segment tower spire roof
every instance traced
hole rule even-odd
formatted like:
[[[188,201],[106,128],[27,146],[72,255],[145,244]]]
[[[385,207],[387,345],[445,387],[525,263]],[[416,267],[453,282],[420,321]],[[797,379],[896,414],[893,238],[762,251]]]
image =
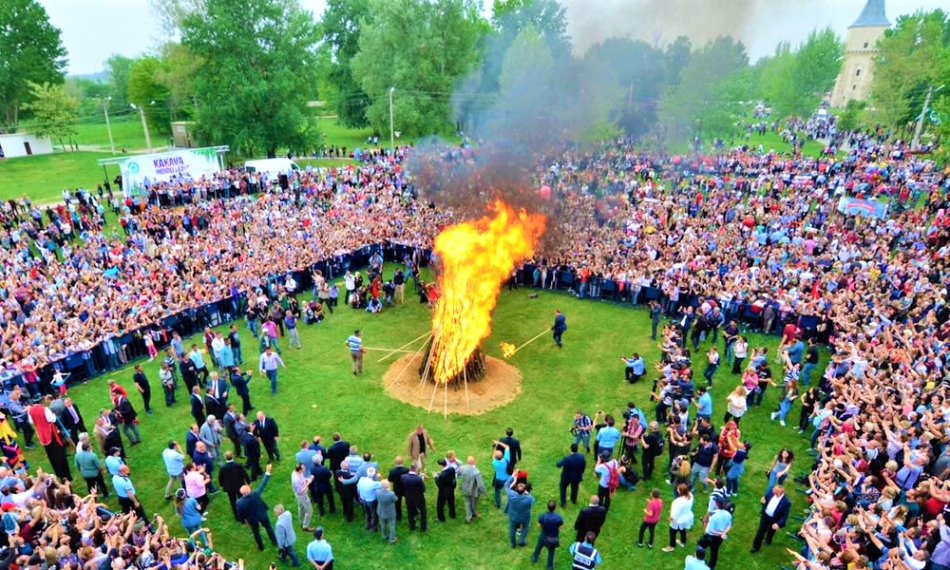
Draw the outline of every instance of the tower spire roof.
[[[885,7],[885,0],[868,0],[858,19],[853,23],[851,27],[890,27],[890,23],[887,18]]]

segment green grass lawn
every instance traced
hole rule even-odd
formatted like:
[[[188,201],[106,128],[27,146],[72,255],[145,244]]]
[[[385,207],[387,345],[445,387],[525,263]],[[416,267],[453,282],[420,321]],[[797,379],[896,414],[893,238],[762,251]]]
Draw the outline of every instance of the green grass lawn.
[[[142,124],[137,113],[122,117],[110,117],[110,124],[116,152],[120,154],[123,148],[129,152],[146,150],[147,146]],[[93,146],[105,151],[110,151],[109,135],[105,122],[97,123],[86,123],[77,125],[77,133],[73,138],[75,144]],[[162,147],[168,144],[167,137],[154,132],[150,132],[151,140],[153,147]]]
[[[618,415],[630,399],[653,414],[648,394],[659,350],[650,339],[647,312],[545,292],[533,300],[525,289],[503,293],[494,316],[494,333],[482,344],[488,354],[499,357],[498,342],[521,343],[551,326],[554,308],[563,309],[570,325],[561,351],[546,336],[517,353],[511,361],[523,374],[523,392],[511,403],[476,417],[453,415],[444,420],[440,407],[431,413],[389,397],[380,381],[389,363],[376,363],[382,352],[368,352],[365,375],[354,379],[344,341],[354,328],[362,328],[366,347],[397,347],[430,329],[430,313],[407,293],[408,304],[374,315],[342,308],[320,325],[300,327],[304,350],[287,350],[287,338],[281,340],[288,368],[280,371],[278,397],[271,396],[265,381],[256,374],[250,388],[253,404],[279,421],[284,461],[274,466],[274,478],[263,496],[271,507],[282,502],[297,516],[289,479],[300,440],[320,434],[326,442],[336,430],[362,451],[370,451],[386,472],[395,456],[405,454],[406,435],[418,422],[427,426],[440,453],[453,448],[462,459],[473,454],[490,482],[490,443],[511,426],[522,443],[525,458],[519,465],[530,473],[538,503],[533,512],[535,520],[548,500],[556,498],[559,473],[554,464],[567,450],[571,440],[568,431],[574,410],[581,408],[592,415],[599,408]],[[339,514],[315,518],[313,525],[323,525],[340,565],[352,568],[532,568],[529,549],[512,550],[507,545],[507,518],[490,504],[490,497],[482,498],[483,517],[466,526],[463,517],[443,524],[435,522],[435,486],[428,482],[430,531],[425,535],[409,532],[405,519],[398,527],[399,543],[391,546],[364,530],[360,519],[347,525]],[[668,555],[660,551],[667,536],[667,517],[672,493],[659,468],[653,482],[643,482],[635,492],[619,492],[597,545],[604,557],[604,568],[648,567],[660,570],[679,570],[702,534],[699,519],[709,497],[699,492],[695,504],[697,519],[686,547]],[[775,544],[754,557],[748,555],[758,518],[758,499],[767,481],[763,475],[780,446],[792,446],[799,455],[791,473],[806,469],[805,441],[792,430],[800,408],[793,409],[788,429],[769,422],[768,414],[777,407],[778,389],[769,389],[764,407],[751,410],[742,422],[743,438],[755,443],[741,487],[734,529],[720,553],[721,568],[775,569],[789,559],[783,548],[797,544],[779,533]],[[146,416],[131,381],[130,367],[112,375],[128,389],[141,417],[143,444],[130,450],[131,476],[149,513],[160,512],[179,536],[184,532],[170,505],[162,499],[166,478],[160,453],[171,438],[182,442],[191,421],[187,395],[179,388],[177,405],[166,408],[158,385],[158,361],[144,365],[153,387],[154,416]],[[274,548],[258,554],[248,530],[233,522],[225,494],[213,497],[207,525],[214,531],[215,546],[231,559],[244,558],[249,569],[262,569],[277,558]],[[660,488],[665,504],[654,550],[636,548],[636,534],[651,487]],[[69,390],[91,424],[98,410],[110,404],[105,377]],[[647,357],[650,379],[632,387],[624,382],[619,356],[636,351]],[[720,428],[726,396],[739,379],[723,367],[716,376],[714,424]],[[569,568],[567,549],[579,507],[570,505],[562,513],[567,521],[556,567]],[[240,322],[245,363],[256,369],[257,345]],[[48,466],[41,449],[27,454],[33,465]],[[581,498],[597,491],[593,475],[582,484]],[[774,355],[776,339],[752,336],[751,345],[767,344]],[[796,514],[806,505],[801,495],[790,491]],[[310,538],[298,530],[297,552],[302,554]],[[527,539],[532,549],[538,534],[535,526]],[[80,479],[76,490],[86,490]]]
[[[103,182],[107,173],[110,183],[118,174],[118,166],[108,166],[105,175],[103,168],[97,165],[96,160],[112,156],[108,153],[78,151],[76,152],[57,152],[53,154],[4,159],[0,160],[0,199],[17,198],[26,194],[36,203],[42,204],[61,201],[62,188],[75,189],[82,186],[88,189],[95,189],[96,185]]]

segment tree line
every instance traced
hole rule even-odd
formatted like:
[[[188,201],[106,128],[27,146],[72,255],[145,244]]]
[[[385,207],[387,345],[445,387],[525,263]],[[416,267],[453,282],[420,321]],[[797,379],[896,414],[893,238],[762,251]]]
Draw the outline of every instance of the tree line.
[[[309,150],[320,144],[318,119],[311,102],[320,100],[347,127],[371,128],[388,137],[390,124],[405,137],[490,131],[499,124],[542,124],[544,133],[582,139],[624,135],[665,146],[697,138],[729,138],[739,133],[753,104],[770,106],[773,118],[811,115],[833,87],[845,53],[841,37],[829,28],[813,31],[799,46],[781,41],[773,54],[752,63],[742,42],[725,35],[698,46],[685,36],[663,45],[624,38],[607,38],[580,55],[573,51],[564,8],[555,0],[494,0],[490,17],[484,17],[476,0],[328,0],[323,14],[310,14],[295,0],[150,0],[171,38],[148,55],[132,58],[115,54],[105,64],[109,81],[64,80],[67,53],[38,0],[6,0],[0,8],[0,116],[9,130],[23,120],[62,126],[107,109],[128,109],[130,102],[148,107],[147,118],[156,133],[168,133],[170,120],[193,120],[193,137],[204,143],[227,144],[246,154],[274,154],[280,149]],[[916,119],[929,92],[933,111],[926,116],[930,131],[940,134],[950,128],[950,88],[939,89],[950,77],[950,17],[940,10],[902,16],[880,41],[869,114],[852,105],[841,117],[849,128],[869,120],[899,128]]]

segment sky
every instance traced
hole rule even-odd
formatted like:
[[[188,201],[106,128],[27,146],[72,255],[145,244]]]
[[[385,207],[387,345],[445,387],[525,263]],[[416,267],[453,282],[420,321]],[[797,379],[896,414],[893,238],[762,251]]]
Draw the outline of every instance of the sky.
[[[867,0],[560,0],[566,9],[569,25],[568,30],[575,43],[575,52],[581,54],[591,45],[611,36],[628,36],[662,44],[669,42],[679,35],[688,35],[697,43],[722,34],[732,35],[744,41],[752,61],[773,52],[779,41],[788,40],[795,44],[805,39],[811,30],[830,26],[843,37],[847,28],[858,16]],[[39,0],[49,14],[52,24],[61,30],[63,42],[69,53],[68,74],[88,74],[102,71],[106,60],[113,52],[132,57],[151,51],[162,39],[162,32],[147,0]],[[893,23],[898,15],[946,6],[946,0],[886,0],[888,18]],[[301,0],[304,7],[319,16],[325,6],[325,0]]]

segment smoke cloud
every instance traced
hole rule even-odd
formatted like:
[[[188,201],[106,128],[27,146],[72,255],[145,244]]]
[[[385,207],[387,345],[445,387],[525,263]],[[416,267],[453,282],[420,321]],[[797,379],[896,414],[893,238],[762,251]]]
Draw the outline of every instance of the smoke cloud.
[[[721,35],[729,35],[743,42],[754,59],[771,53],[780,41],[803,37],[812,29],[833,25],[842,33],[849,22],[838,21],[856,18],[863,4],[839,10],[839,5],[830,6],[817,0],[788,0],[781,2],[770,0],[560,0],[561,5],[565,7],[575,54],[582,55],[592,46],[611,37],[626,37],[644,41],[652,45],[663,46],[681,35],[689,37],[694,46],[699,46]]]

